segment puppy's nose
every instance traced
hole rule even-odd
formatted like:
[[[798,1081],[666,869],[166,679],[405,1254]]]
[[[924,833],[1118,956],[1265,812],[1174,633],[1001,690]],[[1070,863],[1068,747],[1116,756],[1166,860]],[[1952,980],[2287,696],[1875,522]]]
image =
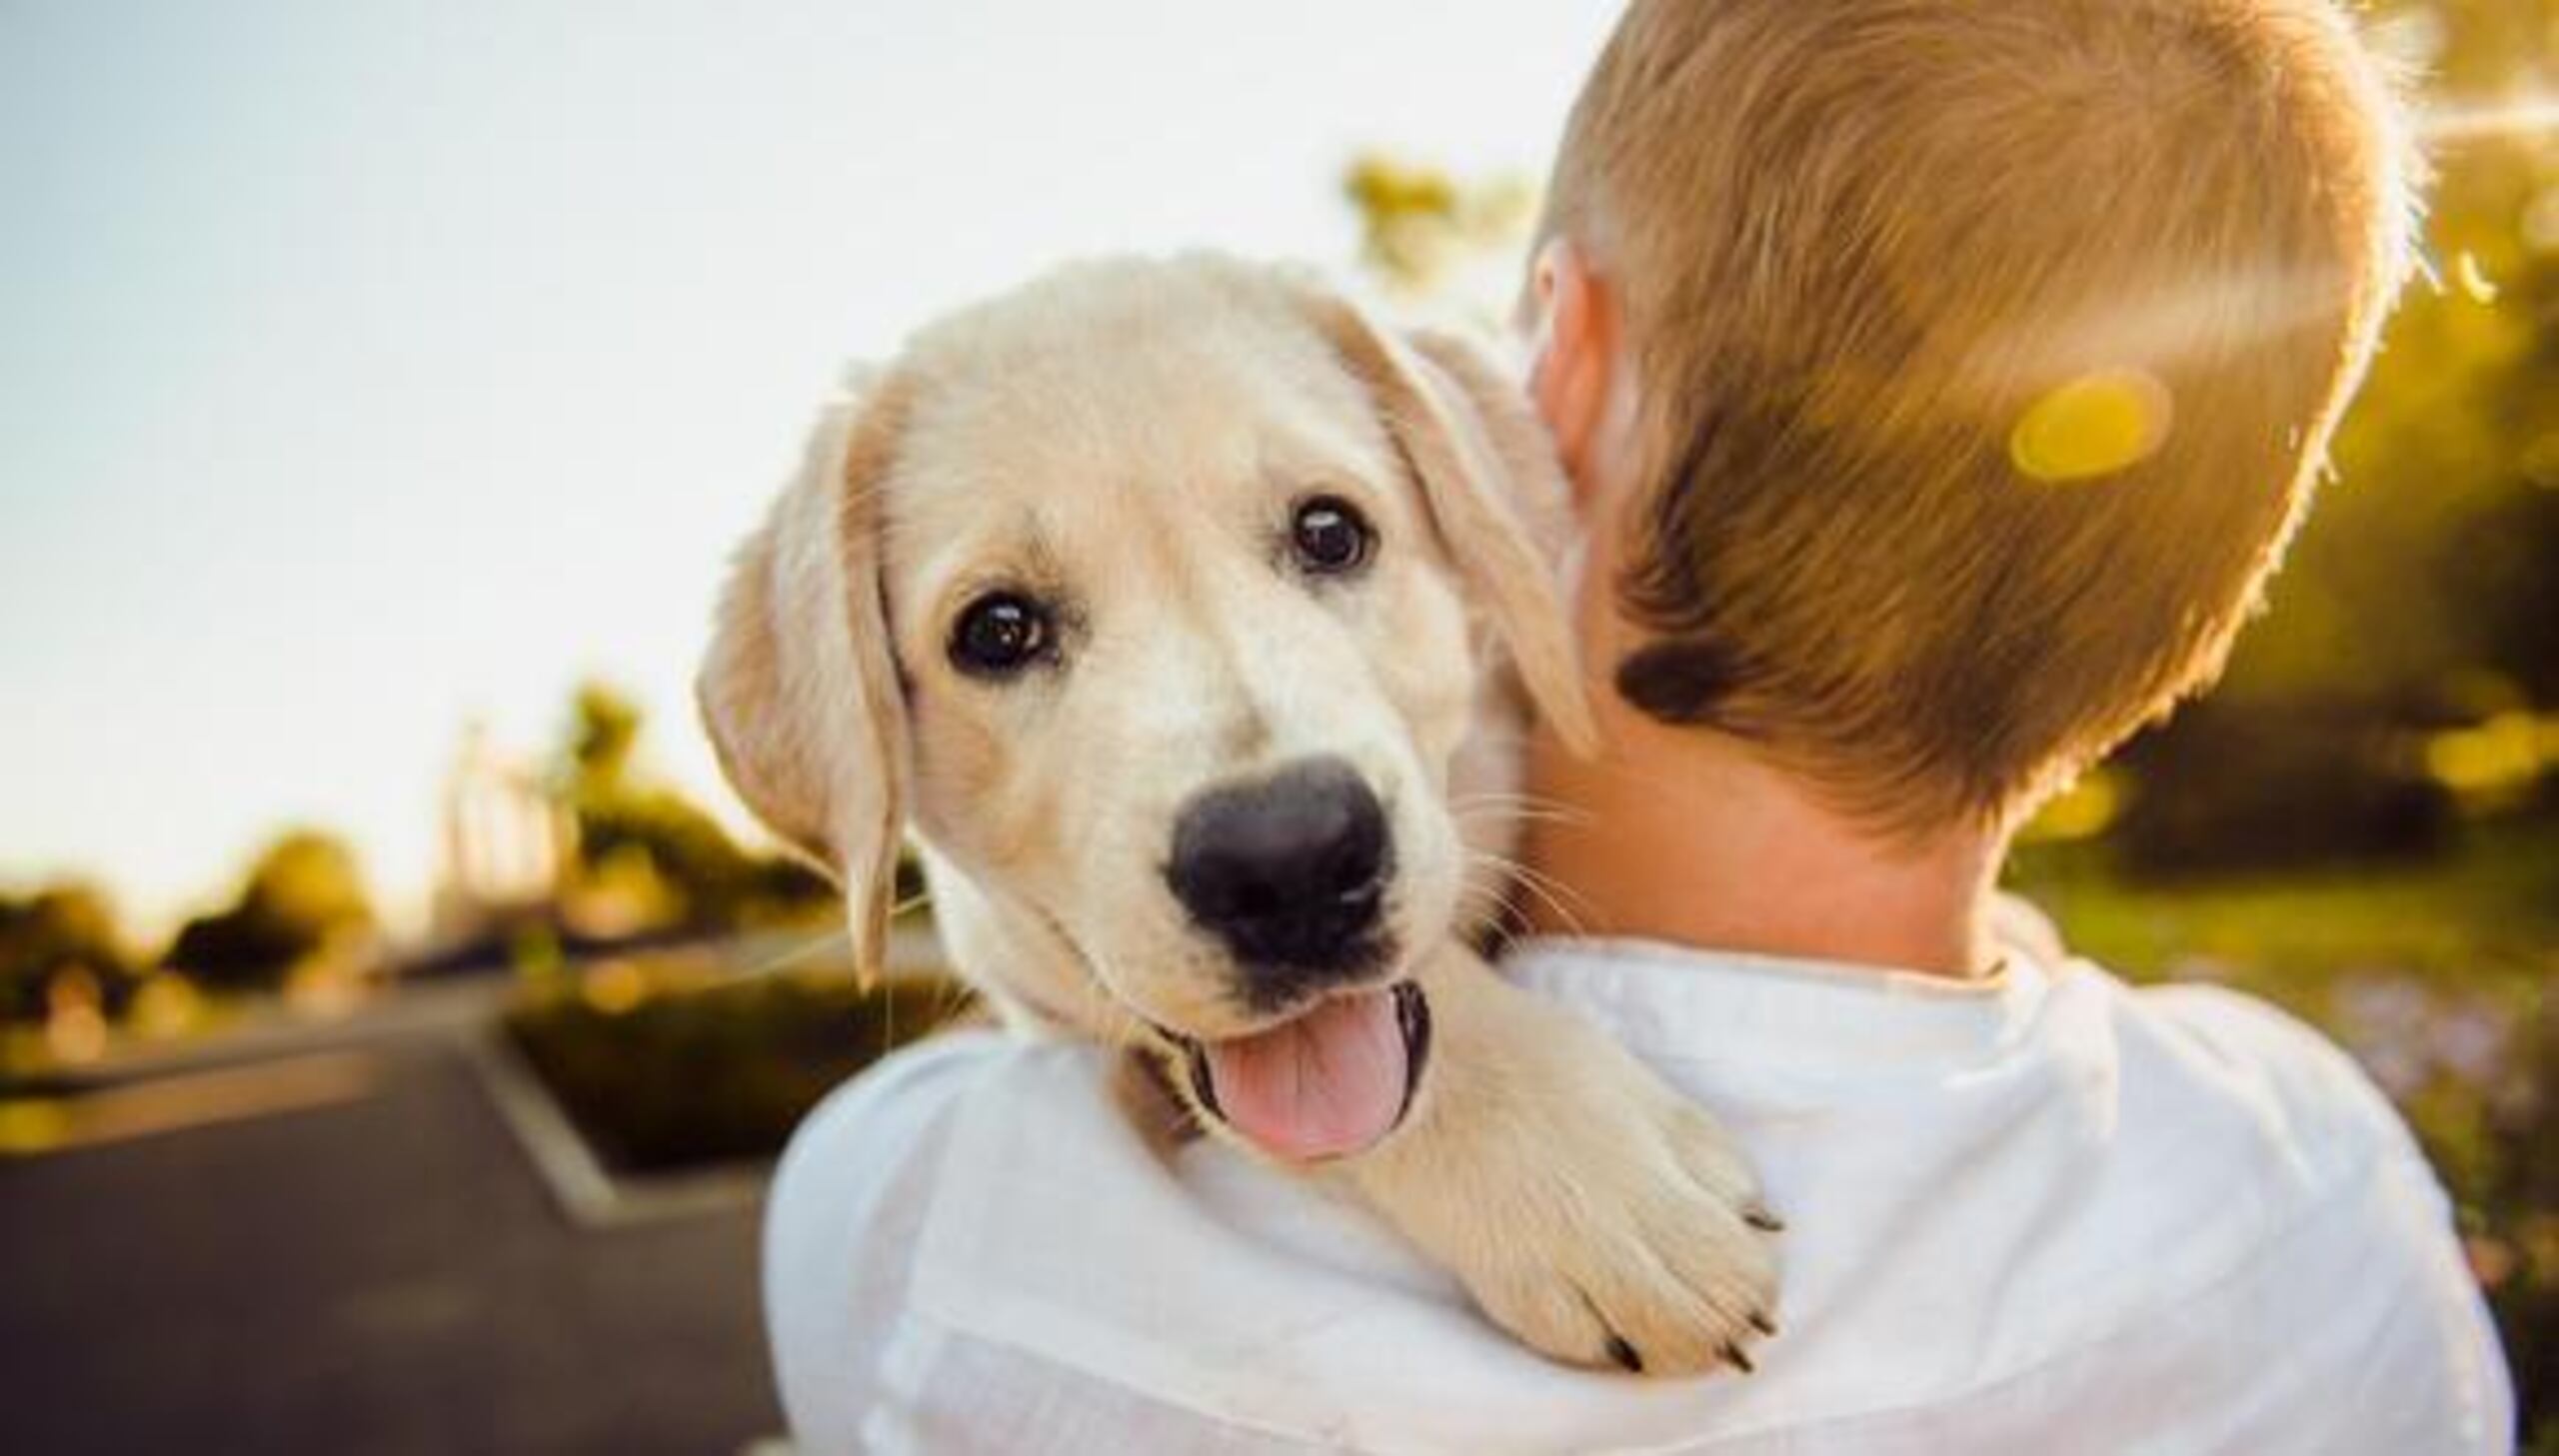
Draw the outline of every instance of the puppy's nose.
[[[1303,760],[1261,782],[1217,788],[1198,795],[1178,817],[1167,877],[1174,894],[1202,926],[1217,935],[1248,969],[1294,973],[1277,978],[1257,975],[1257,987],[1280,1000],[1328,979],[1366,968],[1379,954],[1376,931],[1390,855],[1385,815],[1375,795],[1356,771],[1336,757]]]

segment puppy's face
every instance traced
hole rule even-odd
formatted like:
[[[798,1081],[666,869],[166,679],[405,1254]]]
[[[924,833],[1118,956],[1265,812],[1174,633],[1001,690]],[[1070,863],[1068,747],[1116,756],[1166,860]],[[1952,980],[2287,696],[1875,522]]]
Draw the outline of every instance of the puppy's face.
[[[740,788],[788,833],[801,800],[827,795],[833,806],[800,816],[796,836],[844,866],[881,864],[877,807],[850,778],[903,775],[906,811],[927,841],[990,905],[1068,953],[965,968],[996,990],[1096,1034],[1184,1052],[1198,1098],[1276,1151],[1303,1157],[1360,1147],[1393,1124],[1419,1075],[1427,1009],[1399,976],[1414,953],[1450,931],[1469,866],[1444,794],[1448,765],[1473,720],[1490,633],[1532,616],[1542,649],[1517,654],[1532,686],[1573,687],[1551,590],[1504,497],[1518,486],[1460,381],[1370,330],[1343,305],[1263,272],[1199,262],[1076,269],[921,335],[853,427],[840,472],[794,520],[790,499],[743,565],[704,686],[707,714]],[[790,774],[770,769],[777,736],[796,754],[858,736],[875,750]],[[774,730],[795,709],[856,700],[896,731],[839,719]],[[821,571],[793,544],[812,532],[840,531],[841,571]],[[832,667],[794,644],[795,633],[848,633]],[[793,606],[794,577],[821,578],[814,606]],[[879,910],[853,869],[857,922]],[[1487,609],[1482,573],[1502,583]]]
[[[1195,284],[1171,297],[1157,278],[1142,290],[1089,281],[962,319],[919,344],[906,423],[883,501],[885,590],[913,740],[913,817],[941,854],[1062,932],[1114,1007],[1188,1039],[1224,1041],[1302,1011],[1313,998],[1390,979],[1412,948],[1448,930],[1464,868],[1442,792],[1446,765],[1467,725],[1476,678],[1466,610],[1409,471],[1367,393],[1310,325],[1274,296]],[[1038,1004],[1078,1004],[1093,986],[1023,986]]]

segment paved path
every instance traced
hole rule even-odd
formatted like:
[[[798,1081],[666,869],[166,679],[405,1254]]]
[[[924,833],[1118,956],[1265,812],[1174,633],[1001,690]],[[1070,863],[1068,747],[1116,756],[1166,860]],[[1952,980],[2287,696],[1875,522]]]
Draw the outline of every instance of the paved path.
[[[778,1428],[758,1321],[753,1208],[616,1229],[579,1231],[561,1218],[473,1078],[450,1028],[437,1025],[334,1050],[328,1074],[343,1094],[312,1106],[0,1164],[0,1444],[14,1452],[729,1452]]]

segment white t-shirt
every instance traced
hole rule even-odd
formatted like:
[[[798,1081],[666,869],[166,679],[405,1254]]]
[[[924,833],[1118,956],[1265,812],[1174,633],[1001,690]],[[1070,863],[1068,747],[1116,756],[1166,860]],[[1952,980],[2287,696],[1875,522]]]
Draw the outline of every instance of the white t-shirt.
[[[2502,1356],[2449,1224],[2447,1200],[2391,1108],[2342,1053],[2272,1008],[2210,987],[2133,990],[2096,967],[2018,952],[1989,984],[1630,943],[1544,941],[1514,951],[1508,973],[1595,1020],[1738,1133],[1785,1218],[1782,1333],[1756,1350],[1758,1374],[1669,1383],[1569,1370],[1541,1361],[1474,1315],[1450,1282],[1358,1209],[1211,1141],[1161,1160],[1118,1114],[1103,1053],[979,1031],[902,1052],[838,1092],[805,1123],[784,1160],[768,1211],[766,1297],[781,1393],[807,1452],[1599,1451],[1750,1453],[2136,1452],[2469,1453],[2512,1449],[2512,1395]]]

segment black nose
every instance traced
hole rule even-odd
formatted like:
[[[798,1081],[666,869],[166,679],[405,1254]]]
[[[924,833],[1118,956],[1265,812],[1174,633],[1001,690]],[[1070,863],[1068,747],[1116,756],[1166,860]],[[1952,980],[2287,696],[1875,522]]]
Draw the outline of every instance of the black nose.
[[[1384,813],[1374,793],[1346,761],[1328,757],[1302,761],[1264,781],[1202,792],[1179,815],[1167,877],[1174,893],[1200,925],[1217,935],[1256,977],[1257,993],[1276,1002],[1289,1000],[1308,987],[1370,967],[1383,954],[1376,929],[1391,855]]]

